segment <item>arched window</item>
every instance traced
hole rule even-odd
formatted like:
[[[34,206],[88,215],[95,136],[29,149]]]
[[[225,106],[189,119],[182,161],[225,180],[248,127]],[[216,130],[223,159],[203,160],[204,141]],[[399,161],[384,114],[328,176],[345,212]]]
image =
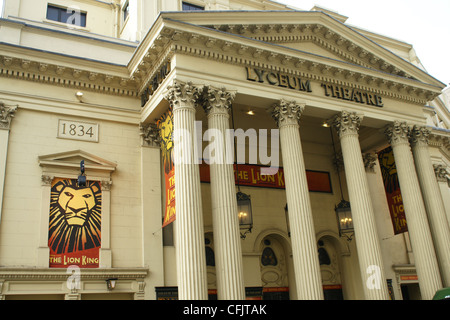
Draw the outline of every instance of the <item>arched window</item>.
[[[275,252],[270,247],[266,247],[263,251],[261,259],[261,264],[264,266],[276,266],[278,265],[278,261]]]

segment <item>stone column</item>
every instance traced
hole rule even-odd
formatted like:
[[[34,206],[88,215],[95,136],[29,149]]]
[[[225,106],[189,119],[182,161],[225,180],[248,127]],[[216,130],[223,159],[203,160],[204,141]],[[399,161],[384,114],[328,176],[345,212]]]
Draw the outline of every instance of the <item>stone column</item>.
[[[431,300],[438,289],[442,288],[442,283],[427,217],[413,158],[409,142],[409,128],[407,124],[395,121],[393,125],[388,126],[385,131],[392,147],[396,164],[398,177],[402,195],[411,243],[415,259],[415,263],[422,297],[425,300]]]
[[[223,89],[208,87],[204,101],[204,109],[208,116],[208,129],[210,141],[214,144],[214,157],[210,161],[212,208],[216,269],[218,300],[245,300],[245,295],[241,242],[238,215],[234,171],[232,159],[233,150],[231,149],[230,140],[227,136],[229,128],[229,111],[235,95]]]
[[[431,160],[428,148],[428,138],[430,131],[425,127],[414,126],[411,132],[411,144],[417,173],[421,188],[426,210],[428,214],[428,219],[439,265],[444,286],[450,287],[450,230],[447,221],[444,204]]]
[[[275,105],[272,111],[272,115],[276,122],[280,130],[280,138],[284,172],[286,188],[286,194],[289,211],[289,216],[291,236],[293,261],[298,297],[301,300],[323,300],[323,291],[317,251],[316,239],[305,167],[299,129],[299,121],[305,105],[281,100],[279,104]]]
[[[178,294],[180,300],[208,300],[204,232],[199,167],[196,160],[194,127],[197,103],[202,89],[189,83],[183,83],[175,80],[166,97],[173,109],[174,124],[174,153],[175,179],[176,227],[175,227]]]
[[[382,261],[381,251],[375,221],[373,207],[367,180],[366,172],[359,142],[359,129],[361,122],[361,118],[354,113],[349,113],[344,111],[336,117],[333,124],[338,132],[340,139],[343,157],[354,228],[355,230],[355,237],[365,297],[368,300],[385,300],[389,299],[387,284],[384,273],[384,265]]]

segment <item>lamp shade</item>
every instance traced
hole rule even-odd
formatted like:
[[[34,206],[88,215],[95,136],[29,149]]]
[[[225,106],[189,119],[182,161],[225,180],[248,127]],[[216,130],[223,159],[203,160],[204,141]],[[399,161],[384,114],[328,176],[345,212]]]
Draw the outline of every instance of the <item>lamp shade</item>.
[[[352,217],[350,204],[348,201],[342,200],[335,208],[338,224],[340,235],[342,236],[343,234],[352,233],[354,232],[353,221]]]
[[[239,224],[241,229],[247,229],[251,230],[253,223],[252,211],[251,202],[250,196],[244,193],[238,191],[237,196],[237,202],[238,212]]]

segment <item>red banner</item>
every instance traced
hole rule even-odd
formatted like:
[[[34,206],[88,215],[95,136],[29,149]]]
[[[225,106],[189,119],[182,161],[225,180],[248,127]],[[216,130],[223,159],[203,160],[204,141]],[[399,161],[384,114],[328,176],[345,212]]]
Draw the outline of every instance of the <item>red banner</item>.
[[[235,163],[234,167],[235,179],[235,183],[244,186],[262,187],[280,189],[285,189],[284,173],[283,168],[278,168],[273,175],[266,175],[261,173],[261,170],[268,167],[257,165],[242,164],[236,165]],[[306,171],[309,190],[311,192],[318,192],[331,193],[332,191],[330,177],[328,172],[312,171]],[[209,165],[203,163],[200,166],[200,176],[201,182],[208,183],[210,182],[210,174]]]
[[[173,148],[173,114],[170,108],[161,118],[157,123],[158,128],[160,132],[162,159],[164,165],[165,187],[165,214],[163,224],[164,227],[175,221],[176,217],[175,202],[175,175],[174,173],[175,169],[172,158]]]
[[[394,234],[400,234],[408,231],[405,213],[399,182],[392,148],[390,147],[378,153],[379,161],[385,189],[387,200],[388,203],[394,230]]]

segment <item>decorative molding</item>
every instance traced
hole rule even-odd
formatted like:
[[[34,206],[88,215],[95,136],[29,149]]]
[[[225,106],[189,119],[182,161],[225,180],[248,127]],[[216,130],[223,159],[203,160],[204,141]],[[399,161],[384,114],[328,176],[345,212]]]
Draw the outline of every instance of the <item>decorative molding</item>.
[[[410,141],[412,145],[428,145],[429,141],[429,137],[431,133],[431,131],[424,126],[420,126],[414,125],[410,132]]]
[[[165,99],[169,101],[174,111],[181,108],[196,108],[200,100],[203,89],[203,86],[195,86],[190,82],[185,83],[177,80],[174,80],[173,84],[168,87],[168,91],[166,95],[165,94]]]
[[[385,134],[389,141],[391,145],[393,145],[403,143],[409,143],[410,132],[410,128],[406,122],[395,121],[393,124],[388,126],[385,130]]]
[[[51,186],[51,184],[54,178],[54,176],[44,175],[42,175],[41,178],[42,186]]]
[[[299,125],[300,119],[305,107],[305,104],[300,104],[294,101],[287,101],[283,99],[279,103],[274,105],[271,112],[273,118],[276,122],[278,127],[282,127],[286,125]]]
[[[230,109],[231,109],[232,103],[236,95],[234,92],[227,91],[225,88],[217,89],[210,86],[206,86],[204,92],[202,104],[204,109],[207,114],[217,113],[221,113],[228,114]]]
[[[110,180],[105,180],[101,181],[102,192],[103,191],[111,191],[111,186],[112,188],[113,182]]]
[[[140,125],[141,135],[143,142],[143,146],[159,146],[161,145],[161,141],[160,130],[157,126],[156,124],[151,123],[147,125],[143,124]]]
[[[51,268],[43,269],[35,268],[29,268],[25,267],[23,268],[0,268],[0,279],[7,281],[16,280],[52,281],[66,281],[72,273],[67,273],[67,269]],[[112,278],[116,278],[119,280],[137,280],[146,278],[149,272],[148,269],[140,268],[122,268],[118,269],[110,268],[101,268],[97,269],[81,269],[80,276],[81,280],[104,280]]]
[[[351,134],[354,135],[358,135],[360,126],[361,125],[362,117],[353,112],[342,111],[340,114],[335,117],[333,121],[333,125],[340,137]]]
[[[65,87],[73,88],[115,95],[133,97],[138,97],[137,82],[127,75],[126,83],[122,82],[122,78],[103,73],[96,73],[91,71],[66,67],[55,64],[43,63],[39,61],[30,61],[30,60],[0,55],[0,77],[14,78],[24,80]]]
[[[12,120],[14,117],[18,107],[16,106],[8,106],[6,105],[2,102],[0,102],[0,129],[6,130],[10,130]]]
[[[440,182],[447,182],[447,177],[449,174],[447,171],[447,166],[440,164],[435,164],[437,165],[433,165],[436,177],[439,183]]]
[[[375,168],[374,168],[376,164],[377,158],[375,155],[376,154],[369,153],[365,153],[367,154],[363,154],[363,160],[366,171],[366,172],[375,173]]]

